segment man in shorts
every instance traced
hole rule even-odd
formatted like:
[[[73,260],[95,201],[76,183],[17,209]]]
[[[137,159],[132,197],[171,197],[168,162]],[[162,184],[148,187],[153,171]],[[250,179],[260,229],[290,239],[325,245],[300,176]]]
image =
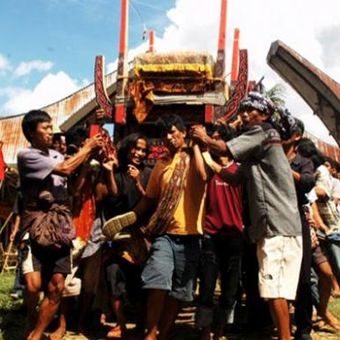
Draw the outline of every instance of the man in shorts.
[[[274,105],[258,93],[252,92],[241,104],[241,109],[247,116],[248,129],[238,137],[226,142],[214,140],[207,135],[204,128],[200,126],[192,127],[192,135],[208,146],[210,150],[220,153],[227,153],[241,165],[237,174],[232,174],[223,168],[220,173],[220,177],[229,182],[234,182],[245,177],[249,204],[251,226],[248,231],[251,240],[257,243],[257,254],[259,265],[259,288],[261,297],[268,300],[279,332],[280,340],[290,340],[290,329],[288,305],[287,300],[295,300],[299,277],[302,254],[302,241],[301,234],[302,230],[297,203],[296,193],[289,163],[286,158],[282,148],[280,135],[270,122],[270,118],[274,112]]]
[[[38,110],[32,110],[25,115],[22,122],[22,129],[25,136],[31,146],[18,152],[18,162],[24,211],[36,211],[42,208],[38,205],[39,195],[43,192],[49,192],[52,196],[55,203],[68,205],[67,177],[75,171],[78,167],[95,149],[99,149],[102,145],[102,137],[97,135],[88,140],[80,151],[66,161],[60,153],[51,149],[52,143],[52,119],[46,112]],[[58,249],[52,249],[40,245],[30,238],[28,230],[23,230],[26,245],[23,263],[23,272],[25,279],[27,295],[26,303],[28,312],[28,321],[25,338],[32,340],[40,339],[59,307],[60,301],[64,287],[65,276],[71,272],[72,266],[70,246],[63,245]],[[39,293],[43,288],[45,292],[45,296],[41,304],[38,317],[35,312],[39,297]]]
[[[148,290],[146,317],[146,325],[147,331],[145,336],[146,340],[166,339],[179,311],[180,302],[193,301],[193,282],[196,276],[200,250],[200,240],[202,232],[205,192],[207,175],[205,171],[204,162],[198,145],[194,143],[193,147],[188,147],[186,143],[186,127],[182,119],[177,115],[163,115],[159,121],[159,126],[164,142],[170,152],[158,160],[150,176],[145,195],[131,213],[125,214],[125,219],[140,220],[150,211],[152,215],[143,231],[152,238],[152,244],[149,257],[142,273],[143,288]],[[111,224],[110,219],[106,224]]]

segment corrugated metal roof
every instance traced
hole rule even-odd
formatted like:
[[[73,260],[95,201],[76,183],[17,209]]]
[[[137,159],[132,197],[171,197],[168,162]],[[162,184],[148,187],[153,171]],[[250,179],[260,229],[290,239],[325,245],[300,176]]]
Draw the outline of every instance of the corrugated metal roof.
[[[67,120],[71,116],[85,106],[95,98],[94,85],[93,83],[61,100],[42,108],[41,109],[47,112],[51,115],[54,127],[58,131],[61,124]],[[28,145],[21,130],[21,124],[24,114],[0,118],[0,138],[4,143],[2,150],[3,150],[4,158],[6,163],[11,164],[15,164],[18,151]],[[106,82],[108,86],[112,85],[116,79],[116,72],[112,72],[106,76]]]

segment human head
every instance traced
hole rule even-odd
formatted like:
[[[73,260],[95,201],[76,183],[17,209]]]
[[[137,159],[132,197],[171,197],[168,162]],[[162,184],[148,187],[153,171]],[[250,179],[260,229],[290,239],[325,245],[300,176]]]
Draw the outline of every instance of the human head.
[[[325,160],[324,156],[318,149],[312,140],[309,140],[311,139],[303,137],[299,142],[297,151],[304,157],[309,158],[313,161],[314,169],[317,169],[320,165],[324,164]]]
[[[257,92],[249,92],[248,96],[243,100],[241,101],[239,110],[243,123],[247,126],[251,126],[259,124],[268,121],[275,110],[275,106],[270,100],[266,98],[261,94]]]
[[[83,127],[79,127],[74,130],[74,131],[67,133],[66,138],[67,149],[67,153],[68,155],[72,155],[78,152],[80,147],[82,147],[85,141],[88,137],[89,133],[88,129]]]
[[[167,147],[173,152],[185,146],[186,128],[183,119],[179,116],[175,114],[168,114],[160,117],[157,122],[157,126],[159,129]]]
[[[124,138],[121,142],[119,147],[117,157],[118,155],[118,160],[120,165],[125,166],[131,164],[137,167],[141,165],[146,158],[149,152],[149,147],[147,138],[143,134],[139,133],[132,133]]]
[[[26,113],[22,121],[22,130],[26,139],[31,143],[37,143],[48,144],[45,146],[51,146],[52,142],[52,120],[48,113],[44,111],[40,110],[32,110]]]
[[[286,151],[292,147],[296,148],[299,144],[303,136],[305,130],[304,123],[299,119],[289,114],[284,116],[279,123],[275,125],[280,134],[282,141],[282,143]]]
[[[333,177],[337,177],[337,162],[331,158],[326,156],[324,165],[326,166],[330,173]]]
[[[229,141],[234,138],[236,137],[236,131],[232,128],[226,125],[215,125],[213,130],[209,133],[212,139],[217,140],[222,140],[225,142]],[[231,160],[231,156],[230,158],[229,155],[225,155],[221,156],[221,154],[217,153],[216,154],[212,148],[211,150],[209,150],[214,160],[221,164],[222,165],[224,165]]]
[[[235,130],[226,125],[216,125],[214,129],[211,134],[211,137],[216,140],[222,140],[226,142],[236,137],[236,135]]]
[[[66,154],[67,149],[66,138],[64,134],[60,133],[56,133],[54,134],[53,135],[53,142],[52,140],[53,149],[54,149],[64,155],[65,154]]]

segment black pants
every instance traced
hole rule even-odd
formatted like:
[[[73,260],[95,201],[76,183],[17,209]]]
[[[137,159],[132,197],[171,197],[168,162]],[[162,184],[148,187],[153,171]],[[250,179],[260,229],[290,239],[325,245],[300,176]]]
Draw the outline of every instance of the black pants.
[[[200,263],[200,285],[199,304],[211,308],[213,307],[213,300],[214,292],[218,275],[220,272],[221,282],[221,292],[219,304],[220,308],[227,309],[232,308],[236,300],[239,285],[241,276],[241,265],[243,249],[243,239],[241,236],[236,238],[225,238],[220,235],[209,235],[205,234],[203,238]]]
[[[312,258],[311,239],[309,226],[307,222],[303,213],[301,213],[302,232],[303,250],[303,254],[300,274],[295,303],[295,321],[297,328],[295,335],[295,337],[301,336],[303,334],[310,334],[312,329],[312,310],[313,306],[312,301],[311,278],[311,262]]]

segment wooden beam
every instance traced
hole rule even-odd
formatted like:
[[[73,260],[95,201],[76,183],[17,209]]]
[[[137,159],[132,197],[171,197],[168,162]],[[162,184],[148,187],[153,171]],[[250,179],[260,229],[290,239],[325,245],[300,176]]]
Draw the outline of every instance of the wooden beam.
[[[149,33],[149,52],[153,53],[154,51],[154,42],[155,34],[153,30],[150,30]]]
[[[117,78],[117,88],[115,104],[115,118],[114,120],[116,124],[125,124],[126,120],[125,93],[128,75],[127,48],[128,50],[128,20],[129,0],[121,0],[121,17],[120,30],[119,53],[118,59]]]
[[[238,77],[238,72],[239,52],[239,38],[240,32],[238,28],[235,28],[234,32],[233,47],[232,58],[231,77],[231,82],[236,82]]]

